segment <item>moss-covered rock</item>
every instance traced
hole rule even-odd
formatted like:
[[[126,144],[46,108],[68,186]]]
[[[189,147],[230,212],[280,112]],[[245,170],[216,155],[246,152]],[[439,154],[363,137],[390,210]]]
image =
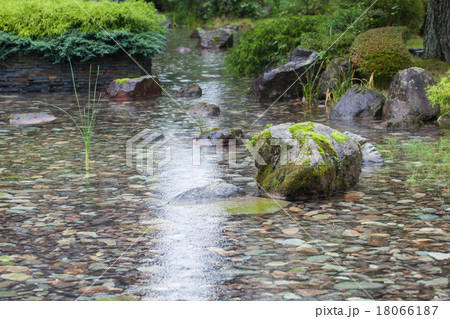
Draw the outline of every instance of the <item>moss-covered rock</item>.
[[[358,181],[361,170],[362,156],[359,144],[341,133],[327,126],[317,123],[305,122],[294,124],[283,124],[268,128],[255,136],[249,144],[250,148],[255,148],[260,158],[256,159],[255,164],[258,169],[256,180],[263,190],[278,198],[296,199],[306,196],[316,195],[321,196],[347,189],[355,185]]]

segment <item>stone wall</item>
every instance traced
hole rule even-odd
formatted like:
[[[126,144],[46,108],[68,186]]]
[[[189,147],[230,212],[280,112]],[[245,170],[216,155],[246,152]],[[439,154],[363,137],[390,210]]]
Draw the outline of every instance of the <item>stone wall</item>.
[[[68,62],[64,64],[54,64],[40,57],[34,56],[30,56],[14,55],[7,58],[8,59],[0,62],[0,93],[39,92],[73,91],[71,71]],[[92,67],[92,79],[94,82],[97,70],[97,65],[100,66],[98,89],[103,91],[112,80],[122,78],[131,78],[138,77],[145,74],[129,57],[124,54],[122,55],[108,56],[83,63],[76,61],[72,61],[76,82],[80,91],[84,91],[88,89],[88,77],[90,64]],[[147,72],[151,73],[151,61],[140,58],[135,58]]]

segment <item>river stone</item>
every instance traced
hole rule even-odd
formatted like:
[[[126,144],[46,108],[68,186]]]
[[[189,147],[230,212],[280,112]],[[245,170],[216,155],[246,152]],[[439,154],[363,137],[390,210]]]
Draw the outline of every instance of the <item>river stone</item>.
[[[347,76],[351,76],[352,68],[350,62],[342,58],[339,57],[332,60],[332,61],[321,74],[318,84],[318,92],[320,98],[325,98],[326,93],[328,88],[331,90],[337,86],[337,80],[341,81]]]
[[[235,129],[233,128],[227,129],[214,128],[200,135],[197,139],[221,140],[225,141],[234,140],[240,141],[240,140],[244,138],[244,135],[241,129]]]
[[[383,108],[386,98],[382,95],[371,90],[355,86],[348,90],[338,101],[331,110],[330,117],[331,120],[341,120],[359,118],[364,118],[377,119],[381,118]]]
[[[294,124],[289,123],[273,126],[261,132],[253,140],[255,156],[255,165],[258,170],[256,180],[262,189],[276,198],[298,199],[306,196],[317,195],[322,196],[347,189],[357,184],[361,170],[362,162],[362,156],[359,144],[336,130],[322,124],[310,122]]]
[[[252,85],[250,95],[259,100],[271,100],[276,99],[282,96],[282,98],[296,98],[302,94],[302,87],[301,83],[306,83],[306,70],[313,72],[315,72],[317,68],[311,66],[316,62],[316,60],[318,53],[312,50],[298,49],[299,48],[293,50],[287,63],[263,73],[256,79]],[[297,75],[302,77],[299,82]],[[295,81],[296,83],[289,88]]]
[[[229,197],[236,196],[243,193],[242,188],[236,186],[226,182],[222,180],[218,180],[210,183],[204,186],[197,187],[184,192],[176,196],[173,200],[198,200],[214,198],[225,198]]]
[[[416,130],[421,127],[423,123],[417,116],[411,115],[406,115],[401,117],[388,120],[384,122],[380,125],[380,127],[389,131],[393,131],[406,130],[412,131]]]
[[[191,85],[185,86],[179,89],[175,94],[175,96],[180,97],[186,97],[197,98],[202,96],[202,91],[201,87],[197,84],[195,84]]]
[[[198,30],[198,37],[197,48],[204,49],[227,49],[233,47],[233,34],[230,29],[220,28],[219,29],[208,31],[202,30]],[[196,34],[190,38],[195,38]]]
[[[418,117],[422,120],[434,120],[439,116],[440,108],[438,104],[433,106],[428,99],[426,89],[428,86],[436,84],[431,74],[427,71],[421,68],[413,67],[398,72],[390,86],[388,96],[383,111],[383,118],[387,120],[401,118],[405,116],[409,116]]]
[[[340,290],[360,289],[379,289],[383,288],[383,284],[379,283],[371,282],[345,282],[334,285],[334,288]]]
[[[384,163],[384,161],[381,154],[376,148],[373,144],[368,142],[367,139],[359,135],[346,131],[347,132],[342,133],[360,144],[362,153],[363,163],[365,164],[376,163],[374,164]]]
[[[11,125],[31,125],[42,124],[50,122],[56,120],[56,117],[48,113],[24,113],[22,114],[14,114],[10,116],[9,121]]]
[[[141,99],[158,97],[162,95],[162,90],[157,77],[155,76],[150,76],[146,75],[135,79],[131,79],[115,80],[110,84],[107,90],[108,98],[112,100],[123,101]]]
[[[216,117],[220,115],[220,109],[218,105],[202,102],[199,103],[191,107],[186,113],[192,116],[197,117]]]

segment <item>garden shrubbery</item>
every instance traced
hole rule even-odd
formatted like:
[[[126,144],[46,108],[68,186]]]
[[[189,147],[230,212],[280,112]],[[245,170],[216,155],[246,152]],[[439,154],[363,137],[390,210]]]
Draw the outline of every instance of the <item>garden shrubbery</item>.
[[[55,63],[66,61],[71,58],[77,58],[84,62],[94,58],[118,53],[121,49],[114,41],[116,41],[131,54],[149,58],[161,51],[165,43],[165,32],[163,27],[164,17],[156,12],[153,4],[147,3],[143,0],[130,0],[120,3],[104,0],[98,2],[90,1],[77,1],[89,14],[85,13],[73,0],[1,0],[0,5],[0,60],[4,60],[12,54],[36,54],[42,56]],[[93,21],[89,15],[93,17],[114,39],[102,30],[98,24]]]
[[[434,106],[434,104],[439,103],[441,112],[440,119],[445,116],[450,114],[450,69],[445,76],[443,76],[437,84],[428,88],[428,97]]]
[[[350,59],[362,76],[370,76],[373,72],[376,79],[382,82],[390,80],[398,71],[410,67],[412,63],[410,57],[410,55],[406,48],[404,35],[407,28],[399,27],[385,27],[383,28],[371,29],[359,35],[355,40],[350,52]]]

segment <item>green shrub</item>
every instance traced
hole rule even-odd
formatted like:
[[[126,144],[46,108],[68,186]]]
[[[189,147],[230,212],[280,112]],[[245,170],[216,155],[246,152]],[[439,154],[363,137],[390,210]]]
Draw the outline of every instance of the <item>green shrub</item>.
[[[352,62],[356,67],[362,76],[368,77],[374,72],[375,79],[382,82],[389,80],[400,70],[408,68],[412,64],[409,53],[406,49],[404,36],[405,28],[399,27],[386,27],[369,30],[359,35],[355,40],[351,49],[350,58]]]
[[[239,45],[226,59],[227,69],[234,72],[244,74],[253,74],[262,72],[267,65],[274,65],[283,61],[292,50],[308,39],[308,34],[317,31],[317,26],[324,17],[318,16],[291,16],[287,17],[266,21],[244,33],[241,38]]]
[[[102,31],[92,34],[88,34],[78,30],[72,30],[58,37],[38,39],[23,38],[13,34],[4,32],[0,32],[0,60],[3,60],[12,54],[29,54],[42,56],[54,63],[66,62],[69,58],[79,59],[83,62],[98,57],[120,53],[122,50],[107,34]],[[110,31],[111,36],[131,55],[138,55],[147,58],[151,58],[155,54],[160,53],[165,43],[165,36],[155,31],[151,31],[135,34],[127,30]]]
[[[404,26],[408,28],[410,32],[417,34],[422,26],[426,12],[426,6],[427,0],[378,0],[373,6],[369,13],[371,27],[400,26]],[[366,0],[363,2],[366,8],[373,4],[374,0]]]
[[[428,97],[434,106],[434,104],[439,103],[440,105],[441,115],[438,120],[447,115],[450,114],[450,69],[445,76],[441,78],[439,82],[435,85],[428,88]]]
[[[152,31],[163,32],[162,24],[164,19],[163,15],[158,14],[152,3],[147,3],[143,0],[130,0],[119,3],[107,0],[92,1],[78,0],[78,2],[86,11],[79,7],[75,1],[71,0],[0,0],[0,31],[12,33],[22,37],[39,38],[60,36],[73,29],[78,29],[87,33],[94,33],[99,31],[100,27],[92,20],[91,16],[104,28],[108,30],[128,30],[134,33],[138,33]]]

